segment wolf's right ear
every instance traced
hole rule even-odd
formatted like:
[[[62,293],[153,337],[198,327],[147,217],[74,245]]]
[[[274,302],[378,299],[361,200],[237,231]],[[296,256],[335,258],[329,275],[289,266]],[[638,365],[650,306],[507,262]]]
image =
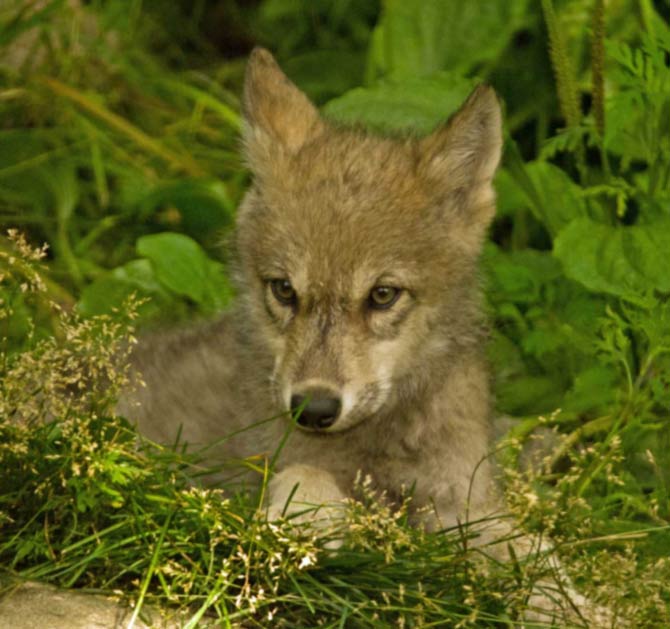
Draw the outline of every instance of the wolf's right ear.
[[[286,76],[279,67],[271,53],[265,49],[257,47],[251,53],[246,70],[243,106],[245,120],[244,139],[247,156],[252,168],[274,148],[278,146],[289,152],[295,152],[311,138],[319,134],[323,127],[323,123],[316,108],[309,100]]]

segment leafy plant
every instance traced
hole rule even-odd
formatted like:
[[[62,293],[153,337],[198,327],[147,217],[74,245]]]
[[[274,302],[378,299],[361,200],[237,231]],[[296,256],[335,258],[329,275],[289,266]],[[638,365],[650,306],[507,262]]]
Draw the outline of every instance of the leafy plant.
[[[141,258],[130,261],[98,278],[84,289],[77,305],[79,312],[86,316],[108,313],[133,295],[143,300],[141,312],[145,318],[165,318],[166,311],[175,319],[186,318],[190,305],[203,315],[214,315],[225,307],[232,293],[223,264],[209,258],[200,246],[189,237],[177,233],[165,232],[141,237],[136,242],[136,249]]]
[[[529,261],[536,265],[537,254],[561,263],[551,276],[538,277],[538,269],[525,271],[537,280],[533,296],[522,299],[510,280],[518,274],[493,272],[497,313],[504,334],[522,349],[513,374],[507,369],[502,392],[502,403],[515,412],[549,411],[532,405],[542,402],[564,409],[557,421],[563,430],[572,427],[568,441],[572,446],[595,439],[621,440],[627,456],[618,463],[624,489],[615,491],[603,478],[603,466],[593,465],[578,492],[588,494],[593,504],[605,504],[609,513],[617,511],[623,520],[642,518],[667,522],[666,480],[648,482],[655,459],[666,455],[657,447],[667,439],[665,386],[656,379],[667,372],[670,329],[665,323],[670,292],[670,271],[663,259],[669,245],[668,180],[663,176],[666,150],[652,134],[663,134],[666,121],[659,113],[668,106],[668,48],[665,34],[641,33],[639,49],[623,43],[604,42],[614,87],[602,110],[586,117],[574,109],[568,116],[570,126],[547,145],[542,157],[560,157],[566,172],[542,161],[524,165],[513,150],[501,178],[501,192],[510,196],[514,208],[527,210],[522,245],[541,248]],[[517,260],[521,252],[494,250],[492,265],[510,258]],[[505,340],[498,338],[493,352],[497,363],[505,361]],[[646,464],[635,454],[643,441],[648,451]],[[573,91],[569,79],[557,83],[558,91]],[[552,21],[551,2],[544,2],[548,21]],[[554,65],[564,64],[565,55],[555,54]],[[584,152],[593,146],[599,149],[595,155]],[[603,38],[602,27],[593,31]],[[596,96],[594,106],[603,106]],[[535,387],[535,397],[526,391]],[[658,32],[667,33],[666,23]],[[558,294],[559,303],[549,296]]]
[[[3,123],[0,133],[0,221],[29,229],[35,238],[50,242],[50,275],[60,294],[78,293],[93,280],[107,276],[107,269],[118,267],[118,275],[129,275],[122,267],[134,254],[137,238],[170,228],[199,239],[212,253],[218,244],[216,233],[230,225],[232,212],[245,180],[236,152],[236,136],[240,121],[235,98],[210,75],[170,71],[144,50],[139,16],[119,10],[114,2],[94,9],[76,2],[49,1],[42,3],[7,3],[0,12],[0,74],[3,86],[0,107]],[[137,272],[127,283],[139,282]]]
[[[404,512],[392,512],[375,498],[351,504],[347,549],[334,556],[293,527],[275,529],[257,517],[258,498],[191,487],[198,459],[145,442],[139,449],[131,426],[111,412],[119,365],[111,359],[126,326],[169,315],[174,319],[215,315],[231,298],[226,265],[216,259],[220,234],[228,229],[247,180],[237,152],[242,61],[219,58],[212,40],[201,35],[215,3],[87,3],[49,1],[7,3],[0,10],[0,221],[26,229],[30,242],[49,242],[49,249],[36,251],[14,233],[0,240],[1,372],[0,462],[18,472],[0,481],[0,558],[23,576],[109,589],[124,585],[139,600],[187,606],[192,627],[209,611],[222,623],[387,626],[392,623],[493,626],[513,622],[538,575],[528,565],[479,563],[462,550],[468,534],[461,529],[431,537],[408,527]],[[427,1],[422,3],[264,0],[253,6],[226,0],[232,20],[248,20],[243,33],[273,48],[290,75],[337,121],[400,134],[426,134],[455,110],[478,81],[492,82],[506,105],[507,135],[504,162],[496,180],[499,212],[483,256],[492,325],[490,348],[499,410],[519,418],[509,434],[514,447],[503,451],[512,508],[529,526],[556,536],[574,580],[643,628],[668,625],[670,524],[670,269],[665,259],[670,246],[670,30],[662,1],[517,0],[506,3]],[[523,445],[552,431],[538,467],[525,470]],[[266,475],[261,461],[246,464]],[[138,296],[137,319],[128,305]]]

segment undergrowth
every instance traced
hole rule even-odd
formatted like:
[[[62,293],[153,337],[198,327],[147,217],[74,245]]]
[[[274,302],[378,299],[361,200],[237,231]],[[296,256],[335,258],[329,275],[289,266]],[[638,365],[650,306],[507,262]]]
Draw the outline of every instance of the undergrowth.
[[[396,512],[361,487],[361,500],[350,503],[344,526],[314,539],[290,522],[268,524],[262,516],[262,496],[223,486],[203,488],[198,454],[146,442],[114,410],[115,396],[127,383],[125,361],[136,327],[160,320],[215,316],[233,296],[217,243],[229,228],[248,179],[238,157],[239,103],[243,66],[239,51],[212,37],[212,24],[236,23],[241,47],[256,41],[273,48],[289,75],[337,120],[392,132],[426,133],[456,109],[479,79],[493,84],[506,106],[506,154],[496,180],[499,212],[484,257],[492,332],[490,346],[499,411],[517,418],[501,455],[511,515],[542,537],[551,535],[576,586],[623,617],[621,627],[670,626],[670,266],[670,32],[663,0],[505,2],[428,0],[418,3],[337,0],[226,2],[231,12],[223,23],[214,3],[34,1],[4,3],[0,8],[0,223],[22,229],[0,234],[0,506],[0,564],[10,574],[78,588],[124,593],[143,615],[148,603],[182,611],[182,623],[193,628],[215,618],[224,626],[510,626],[520,617],[532,587],[549,568],[544,561],[498,562],[469,547],[477,525],[430,535],[408,526],[408,504]],[[269,465],[261,459],[244,462],[266,485]],[[329,549],[334,539],[345,541],[338,553]]]
[[[144,441],[124,418],[114,415],[114,404],[120,388],[129,386],[126,359],[133,342],[134,305],[130,301],[115,314],[83,319],[47,302],[57,320],[58,337],[36,338],[30,331],[23,351],[12,353],[6,341],[0,350],[1,381],[0,467],[11,472],[0,476],[0,560],[6,574],[90,590],[116,593],[134,606],[133,616],[156,622],[156,614],[169,615],[186,628],[221,623],[225,626],[432,626],[479,627],[509,625],[519,621],[537,587],[561,595],[560,579],[552,587],[553,567],[539,547],[529,558],[500,562],[489,545],[474,549],[472,540],[488,522],[475,522],[431,535],[410,525],[411,494],[401,505],[392,507],[363,480],[358,485],[358,499],[348,502],[341,522],[315,533],[289,521],[267,522],[262,501],[269,470],[268,460],[249,460],[245,464],[259,475],[262,490],[245,494],[229,486],[201,487],[197,477],[204,472],[197,454]],[[670,563],[663,557],[651,563],[641,562],[632,549],[634,541],[654,534],[648,528],[594,539],[590,507],[574,490],[595,462],[606,461],[605,474],[617,485],[614,468],[621,460],[618,439],[603,447],[588,449],[573,458],[570,472],[539,497],[536,474],[508,471],[509,513],[540,538],[553,537],[575,581],[597,601],[640,626],[659,626],[666,621]],[[45,299],[41,264],[45,250],[32,250],[21,235],[11,232],[12,253],[0,255],[4,293],[21,293],[27,301]],[[4,301],[0,311],[3,322],[11,315],[11,303]],[[509,544],[509,539],[496,539],[491,544]],[[621,571],[629,578],[621,584]]]
[[[198,456],[145,441],[113,409],[119,389],[128,386],[126,355],[133,342],[134,305],[127,302],[117,314],[84,318],[63,312],[52,302],[60,336],[36,340],[31,333],[22,352],[10,352],[6,342],[0,350],[1,382],[0,466],[11,473],[0,476],[0,562],[12,575],[56,583],[62,586],[117,593],[129,599],[138,617],[146,603],[176,616],[187,628],[222,621],[224,625],[267,626],[339,626],[350,622],[358,626],[453,624],[461,626],[485,626],[522,613],[535,580],[546,572],[541,561],[528,569],[517,563],[517,571],[482,555],[465,553],[471,532],[464,528],[432,536],[408,525],[408,500],[398,509],[392,509],[363,482],[359,485],[362,501],[351,500],[342,523],[318,535],[286,521],[271,523],[265,519],[261,494],[241,494],[224,487],[201,488],[196,479],[200,472]],[[10,233],[11,253],[1,255],[3,288],[8,294],[19,291],[29,300],[45,299],[40,264],[45,250],[31,250],[21,235]],[[248,461],[266,481],[269,462]],[[345,538],[345,546],[337,552],[328,550],[329,542]],[[4,321],[11,315],[11,306],[5,301],[0,312]]]

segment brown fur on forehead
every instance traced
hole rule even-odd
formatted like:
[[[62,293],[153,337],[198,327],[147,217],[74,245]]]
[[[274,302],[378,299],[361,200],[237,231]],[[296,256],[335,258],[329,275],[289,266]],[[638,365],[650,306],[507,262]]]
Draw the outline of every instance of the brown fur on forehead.
[[[354,130],[329,127],[326,131],[293,153],[278,150],[266,168],[252,169],[269,201],[275,194],[319,194],[324,192],[342,196],[331,201],[360,200],[361,195],[367,203],[378,201],[386,197],[412,194],[419,203],[425,204],[425,191],[418,180],[416,170],[419,159],[417,153],[418,143],[412,140],[400,141],[376,136]],[[339,210],[345,212],[353,209],[350,204],[342,203]]]
[[[299,187],[318,185],[324,182],[337,182],[350,194],[362,193],[372,198],[376,189],[387,195],[397,195],[414,194],[420,203],[425,204],[424,191],[417,178],[417,142],[411,139],[401,140],[380,137],[360,131],[330,127],[329,131],[316,138],[287,160],[283,166],[303,175],[299,178],[293,178],[292,184]]]
[[[292,155],[285,154],[273,162],[248,200],[245,214],[253,224],[255,239],[248,246],[273,253],[260,262],[267,266],[292,262],[292,266],[309,267],[313,277],[332,282],[335,276],[344,277],[368,264],[381,272],[402,268],[406,273],[434,267],[428,263],[449,252],[445,236],[449,223],[444,211],[435,208],[443,199],[417,174],[417,143],[412,140],[400,141],[376,137],[348,130],[331,129]]]

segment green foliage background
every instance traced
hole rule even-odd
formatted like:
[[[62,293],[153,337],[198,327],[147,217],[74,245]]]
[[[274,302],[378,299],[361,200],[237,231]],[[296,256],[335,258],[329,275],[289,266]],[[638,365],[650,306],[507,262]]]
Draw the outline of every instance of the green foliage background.
[[[554,490],[576,452],[594,451],[573,482],[560,487],[565,499],[585,499],[593,518],[593,534],[606,535],[657,527],[638,544],[642,564],[670,553],[670,228],[670,2],[660,0],[595,0],[423,1],[284,0],[171,2],[42,0],[4,3],[0,9],[0,224],[23,230],[34,244],[50,244],[44,279],[48,299],[33,299],[6,280],[5,267],[14,245],[0,236],[0,295],[7,314],[0,322],[5,361],[59,331],[49,301],[87,317],[115,312],[132,293],[146,299],[138,312],[143,325],[213,315],[227,306],[232,296],[221,245],[249,179],[239,155],[240,92],[245,56],[255,43],[271,48],[290,77],[333,119],[391,133],[426,133],[447,118],[480,80],[494,85],[506,108],[506,153],[496,181],[499,212],[483,256],[492,325],[490,350],[500,411],[521,418],[512,434],[523,441],[540,427],[554,426],[565,436],[537,487],[540,494]]]

